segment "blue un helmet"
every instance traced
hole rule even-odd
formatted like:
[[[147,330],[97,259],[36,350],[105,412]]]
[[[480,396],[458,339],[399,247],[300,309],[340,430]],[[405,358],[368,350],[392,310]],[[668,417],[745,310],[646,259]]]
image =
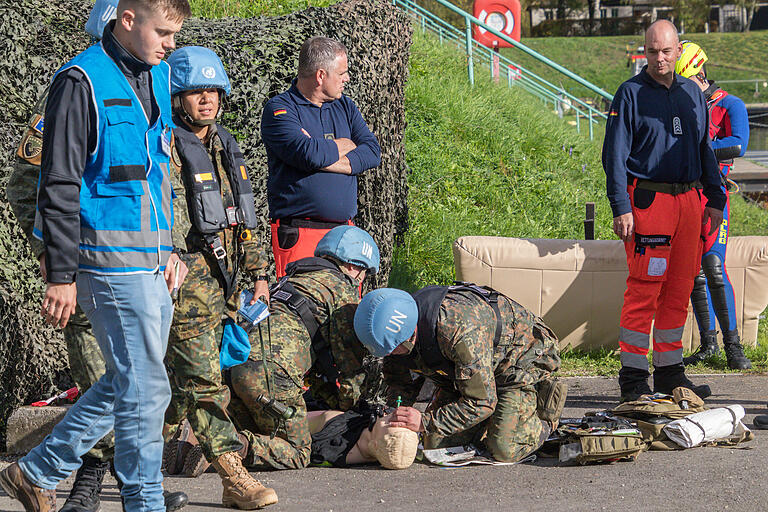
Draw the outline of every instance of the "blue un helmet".
[[[102,38],[105,26],[112,20],[116,18],[117,10],[118,0],[96,0],[85,26],[86,32],[92,36],[96,41]]]
[[[381,288],[370,292],[363,297],[356,310],[354,318],[354,330],[361,343],[376,357],[383,357],[390,354],[394,349],[407,340],[414,334],[418,319],[418,307],[412,296],[406,292],[398,289],[388,288]]]
[[[380,254],[377,245],[371,236],[364,230],[358,227],[349,225],[335,227],[325,234],[316,247],[314,254],[317,257],[329,256],[344,263],[349,263],[366,269],[369,273],[374,274],[378,272],[380,264]]]
[[[171,68],[171,84],[172,106],[186,122],[199,126],[205,126],[215,123],[215,119],[195,121],[185,110],[178,94],[184,91],[214,88],[219,89],[219,110],[216,117],[221,113],[223,96],[228,95],[231,91],[231,85],[222,62],[216,53],[210,49],[198,46],[187,46],[173,52],[167,60]]]

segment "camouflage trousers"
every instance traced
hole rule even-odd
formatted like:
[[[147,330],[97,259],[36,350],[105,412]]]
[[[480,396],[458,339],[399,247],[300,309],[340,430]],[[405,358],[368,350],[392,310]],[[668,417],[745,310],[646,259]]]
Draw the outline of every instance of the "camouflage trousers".
[[[222,454],[242,449],[234,424],[226,411],[231,398],[229,388],[223,383],[219,359],[219,352],[222,330],[220,324],[219,327],[195,337],[183,340],[170,334],[166,359],[171,385],[172,397],[164,419],[170,427],[166,431],[167,440],[172,436],[180,423],[186,418],[189,422],[206,459],[211,462]]]
[[[502,389],[497,390],[498,403],[491,417],[467,430],[454,435],[444,437],[436,434],[428,434],[424,436],[424,447],[429,449],[474,444],[483,444],[495,459],[504,462],[516,462],[526,457],[539,448],[545,439],[541,439],[544,431],[543,425],[537,414],[537,395],[533,384]],[[456,393],[441,389],[429,408],[436,409],[448,403],[454,402],[461,397]]]
[[[303,377],[312,365],[309,347],[309,337],[305,327],[299,320],[287,315],[276,315],[271,322],[271,345],[264,328],[261,334],[255,328],[251,334],[251,356],[247,362],[229,369],[234,396],[229,409],[241,433],[247,437],[249,445],[244,463],[248,468],[261,469],[269,467],[277,469],[296,469],[306,467],[309,463],[311,447],[311,436],[307,419],[307,409],[303,396]],[[272,398],[295,410],[293,418],[278,421],[264,411],[257,399],[262,394]],[[266,345],[270,384],[268,389],[261,353],[262,339]]]
[[[71,375],[81,394],[85,393],[106,371],[104,359],[99,346],[93,334],[91,326],[82,309],[78,306],[63,331],[64,338],[66,343]],[[88,452],[89,456],[105,461],[112,459],[114,455],[114,433],[110,432],[103,438]]]

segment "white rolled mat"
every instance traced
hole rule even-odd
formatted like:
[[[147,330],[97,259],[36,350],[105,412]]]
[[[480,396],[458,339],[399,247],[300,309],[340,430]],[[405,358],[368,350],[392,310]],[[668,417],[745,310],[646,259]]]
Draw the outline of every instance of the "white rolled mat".
[[[669,439],[685,448],[691,448],[703,442],[707,442],[731,436],[736,430],[745,414],[743,407],[739,404],[713,409],[691,415],[669,423],[663,429]]]

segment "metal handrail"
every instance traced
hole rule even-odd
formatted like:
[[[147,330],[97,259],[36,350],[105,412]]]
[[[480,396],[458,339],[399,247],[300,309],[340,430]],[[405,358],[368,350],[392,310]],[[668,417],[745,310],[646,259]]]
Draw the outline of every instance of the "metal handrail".
[[[454,5],[446,0],[433,0],[441,5],[449,9],[463,17],[467,23],[472,23],[481,27],[508,43],[568,77],[595,93],[611,101],[613,100],[613,96],[585,79],[541,54],[495,29]]]
[[[471,21],[467,20],[466,32],[462,31],[411,0],[393,0],[394,4],[402,8],[409,14],[417,18],[423,31],[427,29],[438,34],[442,44],[444,36],[458,45],[459,49],[463,45],[467,55],[467,62],[470,81],[474,85],[474,60],[487,61],[493,74],[494,59],[498,59],[499,65],[504,64],[512,66],[518,71],[519,75],[513,83],[521,86],[525,90],[547,103],[551,100],[556,109],[558,105],[565,104],[564,98],[570,99],[569,107],[573,109],[576,115],[576,128],[580,131],[580,115],[589,121],[589,136],[593,138],[593,123],[597,123],[599,118],[606,118],[606,114],[597,109],[592,105],[573,95],[506,57],[494,52],[489,48],[475,41],[471,33]],[[507,80],[510,88],[513,84],[511,78]],[[477,23],[487,28],[483,23]]]

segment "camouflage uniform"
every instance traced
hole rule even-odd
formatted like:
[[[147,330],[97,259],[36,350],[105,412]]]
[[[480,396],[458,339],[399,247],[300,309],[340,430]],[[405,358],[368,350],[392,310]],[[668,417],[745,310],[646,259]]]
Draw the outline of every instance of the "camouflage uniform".
[[[36,105],[28,127],[25,131],[15,157],[14,168],[6,188],[6,195],[21,228],[25,234],[34,254],[37,259],[46,251],[43,242],[32,236],[36,209],[38,180],[40,171],[42,147],[42,135],[38,121],[42,122],[47,96],[47,89]],[[105,373],[105,363],[99,347],[92,332],[90,324],[79,305],[62,332],[66,343],[72,378],[82,394]],[[110,433],[97,443],[87,455],[105,461],[112,458],[114,451],[114,434]]]
[[[174,246],[182,249],[181,258],[190,271],[180,288],[170,332],[166,362],[171,377],[172,399],[166,414],[166,421],[171,427],[166,430],[166,439],[171,438],[185,416],[190,423],[204,455],[209,462],[226,453],[240,450],[242,446],[227,411],[230,395],[229,390],[222,380],[219,358],[222,316],[227,315],[234,320],[239,304],[239,295],[243,288],[240,284],[227,301],[219,279],[221,272],[215,258],[204,248],[203,241],[192,226],[188,209],[184,183],[181,174],[181,161],[175,146],[172,150],[171,180],[176,196],[173,201],[174,218],[173,237]],[[268,262],[261,246],[253,240],[237,242],[242,227],[226,228],[219,236],[226,251],[229,272],[237,259],[239,268],[258,275],[265,274]],[[205,142],[215,168],[225,208],[235,205],[231,186],[222,160],[223,144],[215,132]],[[183,121],[176,119],[177,126]],[[215,124],[209,128],[215,130]]]
[[[493,347],[497,318],[491,306],[475,293],[457,290],[448,292],[439,309],[436,331],[436,342],[441,352],[454,366],[454,378],[444,371],[427,367],[417,350],[406,356],[387,356],[384,361],[384,377],[389,386],[390,402],[397,396],[402,396],[404,406],[413,404],[423,382],[423,377],[413,378],[406,359],[412,357],[414,372],[434,381],[438,393],[422,418],[425,429],[424,446],[432,448],[478,443],[486,433],[485,445],[496,460],[517,461],[539,448],[543,427],[536,411],[537,397],[534,385],[547,378],[559,368],[560,361],[557,348],[557,338],[542,320],[512,300],[499,294],[498,305],[503,321],[499,346]]]
[[[311,437],[306,417],[307,409],[303,396],[305,377],[313,377],[309,382],[314,394],[317,387],[324,390],[322,396],[333,409],[349,410],[362,395],[365,373],[362,369],[366,351],[356,338],[353,326],[354,313],[359,302],[358,283],[348,276],[341,276],[327,269],[293,275],[290,280],[297,291],[312,301],[317,308],[316,320],[323,338],[328,341],[335,365],[339,373],[338,382],[324,383],[317,373],[318,369],[307,329],[299,317],[284,304],[273,299],[270,308],[271,314],[268,334],[266,321],[261,323],[262,327],[251,332],[251,354],[247,362],[231,369],[231,384],[235,395],[230,409],[241,433],[247,437],[249,444],[244,464],[250,468],[263,468],[290,469],[306,467],[309,462]],[[261,393],[295,409],[294,417],[277,425],[276,421],[262,409],[256,400]],[[262,340],[267,358],[272,389],[268,389],[262,361]],[[277,428],[276,437],[271,437]]]

